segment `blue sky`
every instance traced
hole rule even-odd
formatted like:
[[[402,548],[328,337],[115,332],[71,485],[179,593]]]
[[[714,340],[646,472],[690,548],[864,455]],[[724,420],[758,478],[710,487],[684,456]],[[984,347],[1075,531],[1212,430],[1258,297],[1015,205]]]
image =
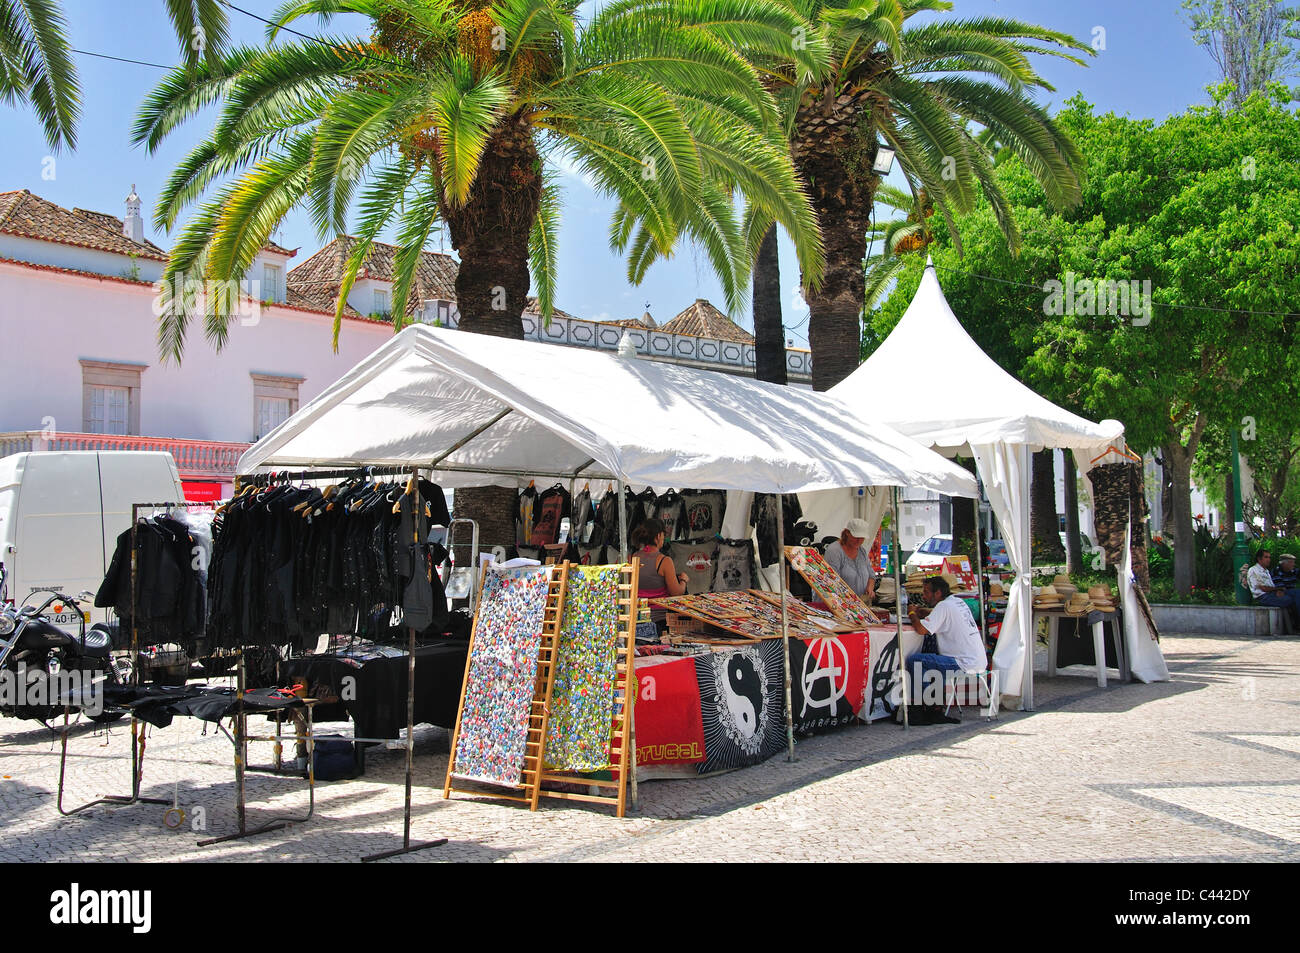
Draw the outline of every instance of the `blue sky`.
[[[1210,57],[1193,43],[1176,0],[956,0],[953,16],[1004,16],[1033,22],[1105,44],[1087,68],[1049,58],[1039,68],[1057,90],[1039,98],[1055,107],[1078,91],[1104,111],[1159,119],[1209,99],[1204,88],[1218,77]],[[0,151],[0,191],[25,188],[59,204],[121,214],[131,185],[136,183],[149,222],[157,192],[172,169],[207,129],[203,119],[177,130],[153,156],[130,144],[130,130],[138,105],[164,73],[159,69],[79,55],[77,61],[84,97],[77,151],[56,154],[52,165],[39,124],[29,112],[0,106],[4,146]],[[640,287],[628,284],[623,261],[608,248],[607,228],[613,205],[574,176],[566,176],[557,306],[580,316],[602,320],[639,316],[647,305],[658,322],[668,319],[699,296],[721,304],[722,296],[705,257],[687,245],[671,260],[654,265]],[[164,64],[176,62],[176,44],[161,0],[63,0],[75,49]],[[784,318],[789,339],[806,347],[807,311],[797,294],[798,274],[791,247],[783,236],[781,250]],[[298,263],[322,244],[304,212],[287,217],[276,240],[289,247],[302,246]],[[238,42],[263,42],[263,24],[231,10],[232,26]],[[278,5],[278,0],[243,0],[237,5],[267,17]],[[347,35],[347,21],[337,19],[327,27],[303,27],[304,32]],[[166,248],[172,240],[149,227],[146,235]],[[743,326],[752,327],[747,312],[735,316]]]

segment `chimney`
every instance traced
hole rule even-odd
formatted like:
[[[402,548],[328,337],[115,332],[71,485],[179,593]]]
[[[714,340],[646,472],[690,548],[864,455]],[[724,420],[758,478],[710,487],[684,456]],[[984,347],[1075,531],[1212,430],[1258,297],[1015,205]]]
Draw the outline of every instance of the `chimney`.
[[[123,224],[123,234],[135,243],[144,244],[144,230],[143,220],[140,213],[141,201],[137,193],[135,184],[133,184],[131,192],[126,199],[127,212]]]

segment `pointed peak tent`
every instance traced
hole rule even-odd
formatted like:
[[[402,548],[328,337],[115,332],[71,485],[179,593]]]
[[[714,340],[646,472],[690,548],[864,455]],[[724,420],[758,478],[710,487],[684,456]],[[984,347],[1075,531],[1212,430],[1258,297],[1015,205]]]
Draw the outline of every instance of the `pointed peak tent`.
[[[881,394],[899,395],[902,399],[885,414],[885,421],[900,432],[947,455],[971,455],[972,445],[1002,442],[1027,445],[1032,453],[1048,447],[1100,452],[1110,443],[1123,440],[1123,424],[1112,419],[1095,424],[1052,403],[1008,373],[974,342],[951,309],[939,283],[933,263],[929,259],[913,300],[891,334],[858,369],[828,392],[853,407],[866,406]]]
[[[994,512],[1001,525],[1011,562],[1021,570],[1014,585],[994,659],[1004,693],[1019,696],[1023,708],[1033,708],[1031,587],[1028,567],[1030,548],[1029,510],[1030,454],[1046,448],[1073,449],[1086,462],[1112,446],[1123,447],[1123,425],[1114,419],[1095,423],[1063,409],[1032,390],[993,361],[966,332],[945,297],[932,260],[928,258],[920,283],[905,313],[888,337],[859,368],[828,392],[856,410],[884,405],[884,413],[867,415],[948,456],[973,456]],[[1120,581],[1125,607],[1125,635],[1132,673],[1145,681],[1168,680],[1168,670],[1155,642],[1139,629],[1133,584],[1120,567]]]

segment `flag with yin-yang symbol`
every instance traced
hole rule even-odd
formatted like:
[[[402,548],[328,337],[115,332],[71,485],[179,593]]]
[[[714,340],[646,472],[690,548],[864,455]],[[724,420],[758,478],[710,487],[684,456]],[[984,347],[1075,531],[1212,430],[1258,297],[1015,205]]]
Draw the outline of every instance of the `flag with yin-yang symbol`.
[[[759,763],[784,749],[786,740],[784,714],[784,684],[781,640],[769,639],[755,645],[708,653],[695,658],[704,733],[705,761],[698,766],[701,774]]]

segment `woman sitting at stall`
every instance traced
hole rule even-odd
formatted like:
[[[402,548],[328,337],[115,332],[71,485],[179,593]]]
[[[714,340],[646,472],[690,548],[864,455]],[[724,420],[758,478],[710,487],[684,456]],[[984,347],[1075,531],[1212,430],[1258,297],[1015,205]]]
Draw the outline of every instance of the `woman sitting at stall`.
[[[848,585],[870,606],[875,597],[876,573],[871,564],[866,538],[871,530],[865,520],[856,518],[849,520],[838,541],[833,542],[826,547],[825,560]]]
[[[687,574],[677,573],[672,558],[660,552],[665,540],[665,525],[660,519],[650,518],[640,523],[631,534],[631,541],[636,550],[634,554],[640,559],[638,593],[640,598],[649,598],[682,595],[686,593]]]

